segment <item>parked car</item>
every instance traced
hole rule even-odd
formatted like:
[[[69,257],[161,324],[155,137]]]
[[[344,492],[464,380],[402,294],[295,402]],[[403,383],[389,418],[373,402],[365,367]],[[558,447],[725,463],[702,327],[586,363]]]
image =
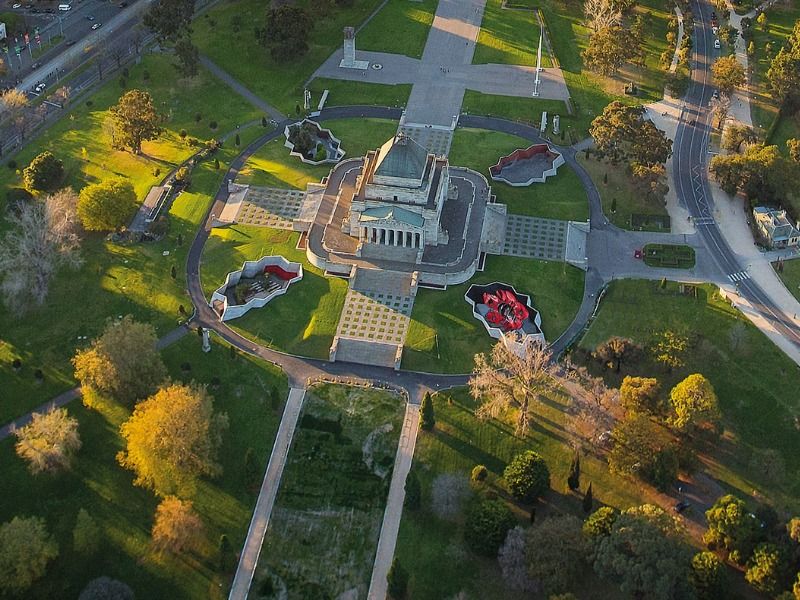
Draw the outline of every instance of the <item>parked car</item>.
[[[713,98],[718,100],[720,99],[720,95],[718,90],[715,90],[712,94]]]
[[[85,18],[89,21],[94,21],[95,19],[96,18],[92,15],[89,15]]]
[[[91,28],[92,30],[96,30],[100,28],[102,25],[102,23],[94,23]]]
[[[640,249],[636,249],[634,252],[634,258],[637,259],[642,259],[643,255],[642,250]]]
[[[719,39],[715,39],[714,43],[714,47],[715,49],[719,49],[721,48],[721,44]]]
[[[679,514],[683,512],[691,506],[691,504],[687,501],[683,500],[674,505],[674,511]]]
[[[38,94],[42,93],[45,89],[46,88],[46,84],[44,82],[40,82],[35,86],[34,91]]]
[[[14,3],[12,6],[13,9],[18,9],[22,7],[21,3]]]

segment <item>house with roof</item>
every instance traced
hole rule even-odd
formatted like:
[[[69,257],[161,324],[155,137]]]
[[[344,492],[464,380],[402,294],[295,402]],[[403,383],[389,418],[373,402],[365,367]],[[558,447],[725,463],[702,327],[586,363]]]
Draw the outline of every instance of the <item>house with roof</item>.
[[[365,158],[357,178],[348,216],[345,220],[346,233],[358,239],[360,244],[374,244],[412,248],[423,250],[426,246],[446,244],[449,238],[440,223],[442,208],[447,198],[449,183],[449,166],[446,157],[437,157],[406,135],[399,133],[380,148],[369,152]]]
[[[797,246],[800,241],[800,231],[797,226],[791,223],[787,217],[785,209],[777,209],[759,206],[753,209],[754,219],[759,231],[773,248],[784,248]]]

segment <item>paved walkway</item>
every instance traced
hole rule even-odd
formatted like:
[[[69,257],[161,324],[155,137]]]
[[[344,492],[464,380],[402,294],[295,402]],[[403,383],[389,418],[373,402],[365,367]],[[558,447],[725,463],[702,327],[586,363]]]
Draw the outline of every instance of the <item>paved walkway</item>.
[[[385,600],[387,593],[387,576],[393,560],[405,498],[405,482],[411,467],[419,426],[419,405],[409,403],[406,407],[405,417],[397,451],[382,525],[368,595],[368,600]]]
[[[305,390],[291,387],[259,494],[229,595],[229,600],[246,600],[255,571],[272,510],[278,490],[283,470],[304,400]]]

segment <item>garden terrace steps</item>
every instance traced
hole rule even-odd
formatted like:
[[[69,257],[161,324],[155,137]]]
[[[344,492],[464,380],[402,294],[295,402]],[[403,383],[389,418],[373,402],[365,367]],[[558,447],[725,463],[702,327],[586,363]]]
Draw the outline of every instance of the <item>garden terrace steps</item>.
[[[404,296],[411,295],[414,284],[412,274],[387,270],[356,268],[351,280],[351,289],[361,292],[378,292]]]

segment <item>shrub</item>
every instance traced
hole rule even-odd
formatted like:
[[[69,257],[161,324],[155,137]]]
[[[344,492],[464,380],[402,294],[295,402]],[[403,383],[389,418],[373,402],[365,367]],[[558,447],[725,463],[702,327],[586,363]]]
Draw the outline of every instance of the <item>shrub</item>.
[[[421,485],[415,469],[411,469],[407,477],[405,485],[405,495],[404,506],[411,510],[415,510],[419,508],[421,504]]]
[[[87,107],[91,107],[93,105],[93,101],[91,100],[87,100],[85,103],[85,104]]]
[[[7,165],[9,169],[13,171],[14,170],[17,168],[17,162],[13,159],[12,159],[8,161]]]
[[[48,151],[44,151],[33,159],[23,172],[23,179],[26,189],[30,191],[49,191],[57,188],[60,184],[64,176],[64,171],[63,162]]]
[[[217,122],[214,120],[213,120],[209,122],[209,128],[213,130],[216,130],[218,126]]]
[[[487,468],[483,465],[477,465],[472,469],[471,476],[471,481],[478,483],[480,483],[486,480],[488,476],[488,472]]]
[[[179,133],[179,137],[180,135],[181,139],[185,139],[186,138],[188,134],[186,130],[185,129],[181,129]]]
[[[515,498],[524,502],[532,502],[538,499],[550,486],[550,475],[549,470],[543,458],[534,451],[525,451],[515,457],[505,470],[503,475],[510,491]]]
[[[468,547],[475,553],[495,558],[499,549],[503,543],[509,530],[515,525],[515,519],[509,507],[502,500],[486,500],[474,504],[468,512],[465,524],[464,536]]]
[[[198,123],[202,120],[202,116],[201,113],[196,113],[194,119],[195,117],[195,121]]]

